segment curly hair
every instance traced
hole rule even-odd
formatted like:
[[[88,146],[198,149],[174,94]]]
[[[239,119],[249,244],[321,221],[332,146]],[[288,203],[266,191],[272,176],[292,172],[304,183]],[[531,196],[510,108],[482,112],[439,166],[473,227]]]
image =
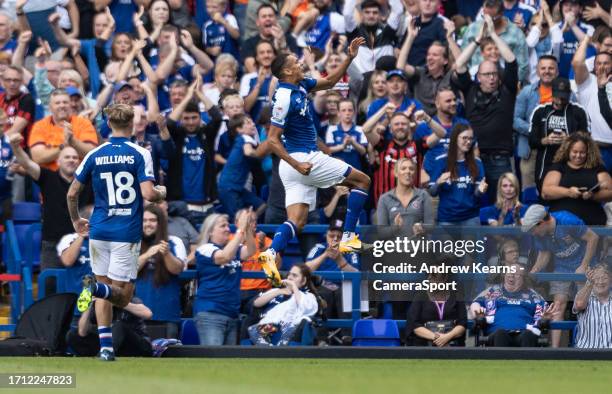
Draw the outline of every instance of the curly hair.
[[[561,145],[555,154],[553,162],[555,163],[564,162],[568,163],[571,149],[575,143],[580,142],[584,143],[587,149],[586,160],[582,168],[590,169],[595,168],[603,164],[599,148],[592,138],[589,133],[581,131],[570,134],[569,136]]]

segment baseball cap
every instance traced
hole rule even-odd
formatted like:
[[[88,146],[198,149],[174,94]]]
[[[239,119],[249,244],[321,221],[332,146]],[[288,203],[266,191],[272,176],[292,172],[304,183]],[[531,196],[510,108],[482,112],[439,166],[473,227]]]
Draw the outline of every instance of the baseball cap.
[[[74,95],[82,96],[82,95],[79,89],[75,87],[71,86],[68,87],[64,89],[69,96],[76,96]]]
[[[564,99],[569,100],[571,93],[571,88],[569,80],[566,78],[560,77],[556,77],[552,82],[552,93],[553,97],[563,98]]]
[[[387,81],[388,80],[392,77],[394,76],[398,76],[404,80],[405,81],[407,81],[409,79],[403,70],[395,69],[396,70],[389,71],[386,76]]]
[[[547,211],[545,207],[538,204],[534,204],[529,207],[526,212],[522,220],[522,232],[529,232],[546,217]]]
[[[115,94],[119,92],[124,88],[129,87],[130,89],[134,89],[133,88],[127,81],[120,81],[114,84],[114,92]]]

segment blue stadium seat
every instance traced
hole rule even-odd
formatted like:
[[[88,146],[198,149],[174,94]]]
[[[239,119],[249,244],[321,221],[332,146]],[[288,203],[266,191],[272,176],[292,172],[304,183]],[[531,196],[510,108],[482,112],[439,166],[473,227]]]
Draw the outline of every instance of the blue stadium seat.
[[[397,324],[394,320],[384,319],[366,319],[356,321],[353,327],[352,344],[354,346],[381,346],[388,347],[399,346],[401,345],[400,341],[399,330]]]
[[[24,223],[28,223],[39,222],[41,219],[41,204],[37,203],[29,202],[18,202],[13,205],[13,221],[17,224]]]
[[[31,238],[29,241],[27,236],[28,232],[32,226],[36,225],[41,226],[37,223],[27,223],[19,222],[14,224],[15,233],[22,258],[26,259],[27,265],[39,266],[40,262],[41,240],[41,233],[40,229],[32,232]],[[8,258],[9,248],[5,247],[3,250],[3,258],[5,262]],[[3,245],[6,245],[6,233],[2,233],[2,239]]]
[[[180,340],[183,345],[200,345],[200,341],[198,332],[196,326],[195,321],[191,319],[183,319],[181,325],[181,329]]]

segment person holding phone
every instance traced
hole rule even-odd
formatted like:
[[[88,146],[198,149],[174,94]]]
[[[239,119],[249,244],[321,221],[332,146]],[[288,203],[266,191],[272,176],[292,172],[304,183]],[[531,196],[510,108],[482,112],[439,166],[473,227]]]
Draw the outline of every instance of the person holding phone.
[[[571,90],[569,79],[558,77],[552,81],[552,102],[538,106],[532,114],[530,124],[529,146],[536,151],[535,181],[539,192],[542,193],[542,184],[547,172],[552,164],[556,153],[563,142],[573,133],[580,131],[590,132],[590,123],[585,109],[577,103],[570,102]]]
[[[606,215],[603,208],[602,203],[612,201],[612,179],[604,167],[598,147],[589,134],[582,132],[578,132],[568,136],[557,151],[552,164],[543,181],[542,192],[542,198],[547,201],[551,212],[568,211],[579,217],[588,225],[606,225]]]

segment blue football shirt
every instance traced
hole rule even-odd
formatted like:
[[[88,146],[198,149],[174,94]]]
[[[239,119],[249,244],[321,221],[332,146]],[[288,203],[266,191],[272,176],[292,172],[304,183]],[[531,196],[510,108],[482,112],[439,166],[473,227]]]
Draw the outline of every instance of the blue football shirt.
[[[317,134],[314,123],[309,104],[308,94],[316,85],[316,80],[311,78],[306,78],[295,85],[284,82],[279,82],[277,90],[273,96],[271,124],[284,130],[285,143],[285,147],[288,153],[303,152],[307,153],[317,151]]]
[[[142,233],[143,199],[139,184],[148,181],[154,182],[153,164],[151,154],[145,149],[131,142],[127,138],[111,137],[109,141],[99,146],[88,153],[76,171],[76,178],[80,183],[85,184],[91,180],[95,198],[95,204],[93,213],[90,219],[90,239],[106,241],[138,243],[141,239]]]

